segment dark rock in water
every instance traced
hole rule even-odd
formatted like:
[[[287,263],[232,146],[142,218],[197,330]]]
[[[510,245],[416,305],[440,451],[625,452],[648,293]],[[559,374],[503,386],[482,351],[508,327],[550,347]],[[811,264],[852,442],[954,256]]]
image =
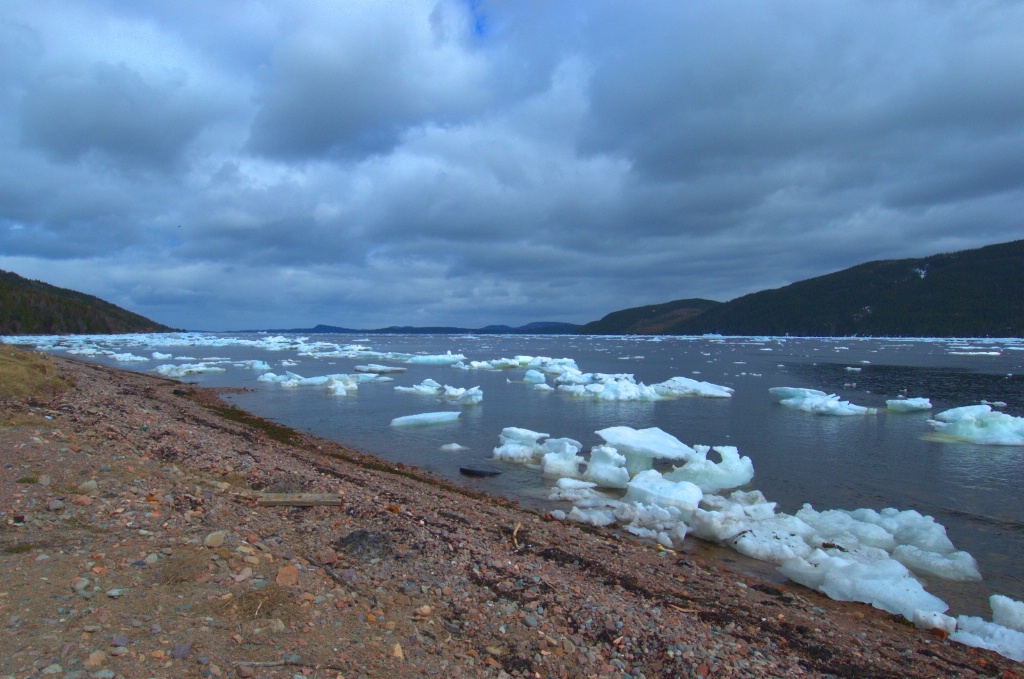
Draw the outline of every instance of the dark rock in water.
[[[495,468],[486,466],[470,465],[460,467],[460,472],[464,475],[472,477],[489,477],[499,475],[501,471]]]

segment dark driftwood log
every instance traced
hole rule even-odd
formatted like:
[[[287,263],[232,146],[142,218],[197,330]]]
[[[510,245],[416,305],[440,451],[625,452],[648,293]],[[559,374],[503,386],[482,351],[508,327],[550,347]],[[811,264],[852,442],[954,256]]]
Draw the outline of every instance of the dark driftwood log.
[[[297,506],[301,507],[316,506],[338,506],[342,504],[342,497],[335,493],[263,493],[258,495],[256,500],[259,505],[266,506]]]

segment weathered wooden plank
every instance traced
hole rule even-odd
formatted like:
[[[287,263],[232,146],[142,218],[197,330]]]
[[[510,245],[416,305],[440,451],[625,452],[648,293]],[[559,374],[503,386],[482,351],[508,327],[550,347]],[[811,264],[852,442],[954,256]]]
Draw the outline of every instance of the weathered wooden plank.
[[[264,506],[337,506],[342,505],[342,497],[335,493],[262,493],[255,498],[258,504]]]

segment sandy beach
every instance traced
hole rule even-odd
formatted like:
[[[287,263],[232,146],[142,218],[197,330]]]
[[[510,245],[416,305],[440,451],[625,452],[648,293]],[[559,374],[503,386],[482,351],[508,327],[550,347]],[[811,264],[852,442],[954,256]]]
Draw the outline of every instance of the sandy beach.
[[[606,531],[558,521],[401,466],[267,422],[225,404],[213,390],[69,359],[52,358],[56,371],[74,387],[49,400],[9,401],[3,407],[12,425],[0,428],[0,486],[5,516],[0,528],[0,611],[6,632],[0,639],[0,677],[389,677],[1021,677],[1021,665],[995,654],[954,644],[864,604],[836,602],[797,585],[760,581],[719,561],[664,550]],[[314,506],[294,506],[302,493]]]

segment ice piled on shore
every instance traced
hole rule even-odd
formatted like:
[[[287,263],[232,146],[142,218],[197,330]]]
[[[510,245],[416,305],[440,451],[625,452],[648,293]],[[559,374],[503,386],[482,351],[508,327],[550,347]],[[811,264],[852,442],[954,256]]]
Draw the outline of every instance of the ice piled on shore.
[[[921,627],[951,629],[955,626],[944,601],[925,591],[915,574],[957,581],[981,579],[973,556],[955,549],[942,524],[913,510],[871,509],[817,511],[807,504],[794,515],[779,512],[759,491],[734,491],[726,497],[713,493],[748,484],[753,476],[753,463],[732,446],[688,446],[661,429],[636,430],[629,427],[611,427],[597,432],[607,444],[594,447],[584,470],[578,473],[582,462],[575,447],[545,460],[545,472],[565,471],[549,497],[574,503],[571,511],[552,515],[597,526],[617,526],[673,549],[687,533],[732,547],[747,556],[777,564],[781,572],[791,579],[840,600],[861,601],[905,617]],[[522,430],[508,431],[502,442],[526,449],[525,459],[535,459],[543,434]],[[652,468],[653,459],[677,459],[685,463],[664,474]],[[626,489],[620,500],[602,493],[598,487]],[[1005,605],[1006,617],[1024,621],[1024,612]],[[722,462],[714,463],[706,458],[711,449],[719,453]],[[657,511],[657,522],[648,521]]]
[[[582,443],[568,438],[558,438],[550,439],[548,434],[517,427],[508,427],[503,429],[499,437],[499,446],[493,450],[493,458],[510,462],[527,463],[542,461],[546,473],[555,474],[555,469],[560,468],[568,472],[567,476],[579,476],[578,467],[573,471],[572,465],[581,463],[582,459],[576,458],[576,454],[582,449]],[[541,443],[544,438],[549,439]]]
[[[732,446],[716,446],[712,449],[720,455],[720,462],[715,462],[706,458],[712,447],[695,444],[693,457],[680,467],[675,467],[673,471],[664,474],[664,478],[674,481],[687,481],[696,485],[705,493],[714,493],[720,490],[740,487],[750,482],[754,475],[753,463],[749,457],[740,457],[737,448]]]
[[[618,452],[614,447],[606,445],[592,447],[589,461],[583,476],[584,479],[604,488],[617,488],[622,489],[626,488],[630,478],[629,472],[626,468],[626,457]]]
[[[654,459],[688,461],[696,457],[696,451],[673,436],[656,427],[637,430],[627,426],[613,426],[596,432],[610,446],[626,458],[625,466],[631,476],[652,468]]]
[[[803,411],[820,415],[847,416],[876,414],[878,409],[855,405],[841,399],[836,395],[813,389],[792,387],[774,387],[769,389],[770,393],[780,399],[780,403],[784,406]]]
[[[972,647],[989,649],[1015,661],[1024,661],[1024,603],[996,594],[990,597],[990,604],[992,611],[992,622],[985,621],[979,617],[960,615],[956,621],[956,631],[950,635],[950,639]]]
[[[913,620],[917,611],[928,613],[944,613],[949,607],[941,599],[925,591],[919,581],[913,577],[905,566],[895,560],[883,557],[873,558],[856,555],[840,554],[833,550],[831,554],[818,548],[806,559],[798,557],[784,562],[778,570],[789,579],[824,593],[833,599],[843,601],[860,601],[894,614],[902,615],[909,620]]]
[[[1024,417],[1016,417],[1000,412],[993,411],[991,405],[981,404],[950,409],[937,414],[934,419],[927,421],[938,433],[955,439],[983,445],[1024,445]]]
[[[697,507],[703,496],[701,489],[696,485],[687,481],[672,481],[665,478],[658,470],[650,469],[636,474],[627,484],[626,493],[621,500],[625,503],[634,502],[646,505],[654,505],[664,508],[676,507],[682,513],[684,520],[689,518]]]
[[[932,405],[929,398],[903,398],[899,399],[891,399],[886,401],[887,410],[897,412],[910,412],[927,411],[932,409]]]
[[[392,419],[391,426],[424,426],[452,422],[458,420],[461,414],[460,412],[429,412],[399,417]]]
[[[523,428],[515,427],[505,427],[499,435],[499,446],[493,450],[493,458],[513,462],[532,462],[540,458],[544,452],[540,439],[549,438],[550,434],[537,432]]]
[[[428,378],[419,384],[411,387],[395,386],[395,391],[431,396],[440,396],[447,399],[456,401],[463,405],[471,405],[480,403],[483,399],[483,392],[478,386],[467,388],[454,387],[447,385],[442,385],[434,380]]]

